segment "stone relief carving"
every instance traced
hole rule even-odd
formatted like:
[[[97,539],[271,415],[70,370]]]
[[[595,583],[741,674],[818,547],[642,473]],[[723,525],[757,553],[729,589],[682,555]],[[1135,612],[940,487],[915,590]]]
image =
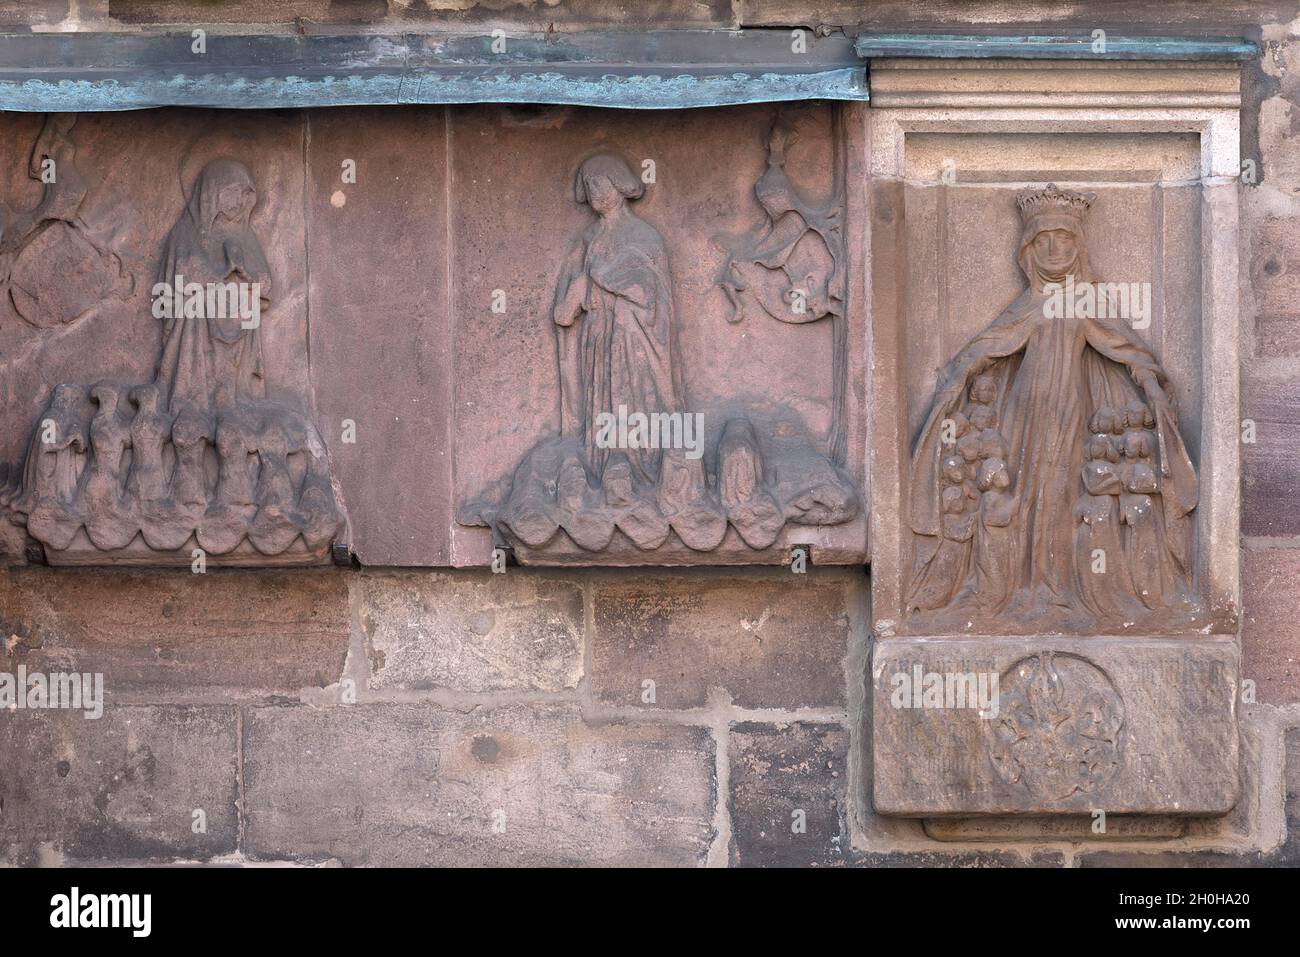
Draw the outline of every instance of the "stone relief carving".
[[[507,540],[539,549],[555,543],[560,529],[583,550],[597,552],[626,548],[614,535],[621,531],[635,551],[652,551],[665,545],[673,534],[689,549],[706,553],[721,545],[730,524],[751,549],[770,547],[787,522],[828,526],[853,519],[861,508],[859,493],[832,460],[815,448],[810,438],[788,427],[766,429],[764,420],[733,410],[718,427],[692,408],[678,350],[674,282],[667,246],[657,230],[631,208],[645,188],[621,157],[601,153],[582,162],[575,177],[575,198],[596,217],[573,244],[561,269],[550,314],[559,365],[559,435],[539,442],[524,458],[495,501],[474,502],[461,511],[464,524],[490,524]],[[815,308],[830,309],[830,295],[823,290]]]
[[[1153,629],[1194,622],[1198,609],[1191,579],[1191,513],[1197,504],[1198,481],[1180,432],[1168,378],[1155,355],[1113,310],[1062,310],[1053,306],[1067,284],[1091,283],[1083,220],[1096,197],[1051,186],[1020,192],[1017,201],[1024,224],[1018,260],[1030,286],[942,369],[932,407],[913,447],[910,490],[915,559],[906,603],[913,630],[1005,632],[1009,628],[1121,633],[1133,627]]]
[[[49,328],[69,324],[85,315],[107,297],[125,298],[133,288],[132,277],[124,272],[121,261],[101,231],[90,227],[82,217],[89,187],[76,165],[76,146],[70,135],[77,118],[74,114],[49,114],[31,152],[28,175],[43,185],[42,199],[30,209],[16,209],[0,202],[0,287],[17,315],[36,328]]]
[[[344,522],[331,483],[326,448],[308,416],[267,397],[260,334],[261,311],[272,300],[272,276],[249,218],[258,200],[255,180],[244,163],[216,158],[200,171],[184,210],[167,237],[154,291],[154,315],[162,320],[162,345],[153,382],[133,385],[106,380],[91,385],[57,385],[30,441],[20,487],[10,504],[15,518],[42,545],[51,563],[69,564],[119,561],[147,563],[190,562],[192,546],[239,563],[296,563],[322,560]]]
[[[1065,802],[1077,794],[1097,793],[1115,774],[1124,758],[1125,703],[1105,672],[1080,657],[1045,652],[1019,660],[1000,677],[999,715],[983,725],[990,758],[999,779],[1039,803]]]
[[[828,444],[833,462],[843,464],[846,441],[844,410],[847,370],[847,326],[845,316],[845,250],[842,219],[843,185],[838,179],[842,166],[835,163],[837,182],[831,200],[822,207],[809,202],[790,181],[785,170],[788,150],[798,137],[797,125],[787,112],[776,116],[767,138],[767,168],[753,189],[767,220],[732,245],[719,282],[731,306],[730,322],[742,322],[747,301],[755,301],[770,318],[799,325],[826,319],[832,323],[833,347],[832,427]]]

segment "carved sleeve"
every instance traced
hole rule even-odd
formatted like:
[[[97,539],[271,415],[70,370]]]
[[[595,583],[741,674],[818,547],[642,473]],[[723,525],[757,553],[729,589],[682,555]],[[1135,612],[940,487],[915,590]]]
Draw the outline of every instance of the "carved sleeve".
[[[1162,387],[1168,379],[1154,355],[1126,328],[1114,322],[1093,318],[1083,319],[1086,339],[1095,350],[1105,356],[1128,367],[1135,380],[1140,383],[1151,374]]]
[[[584,265],[586,242],[581,239],[574,243],[565,259],[557,285],[552,312],[552,318],[555,324],[566,327],[571,326],[576,320],[586,297]]]
[[[969,342],[944,369],[928,419],[917,440],[913,453],[911,491],[912,529],[920,535],[937,535],[939,528],[939,486],[938,471],[942,450],[941,435],[943,420],[958,411],[966,389],[971,380],[995,361],[1020,351],[1027,343],[1032,327],[1024,310],[1017,307],[1019,303],[1003,314]]]

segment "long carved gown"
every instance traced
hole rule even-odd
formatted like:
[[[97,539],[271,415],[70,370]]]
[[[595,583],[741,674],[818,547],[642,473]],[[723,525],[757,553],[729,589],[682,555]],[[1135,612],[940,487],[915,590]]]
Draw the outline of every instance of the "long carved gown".
[[[187,405],[206,412],[232,404],[237,396],[264,394],[260,328],[244,328],[238,315],[224,317],[183,315],[166,318],[156,379],[166,410],[178,415]],[[184,212],[167,237],[157,280],[172,288],[180,275],[185,285],[234,282],[258,283],[262,299],[270,299],[270,272],[261,246],[248,221],[246,212],[239,222],[225,222],[219,214],[220,192],[230,185],[255,191],[254,179],[245,165],[234,160],[212,160],[201,172]]]
[[[1081,607],[1075,584],[1074,512],[1081,489],[1080,473],[1088,419],[1099,405],[1121,406],[1142,397],[1131,376],[1148,369],[1163,387],[1166,377],[1154,355],[1125,327],[1110,319],[1046,317],[1043,293],[1030,288],[963,349],[946,368],[930,414],[914,449],[912,484],[912,528],[918,537],[910,609],[942,607],[963,597],[975,597],[970,582],[954,581],[937,590],[925,571],[938,548],[940,528],[938,467],[942,455],[941,424],[960,409],[970,382],[981,373],[993,375],[998,384],[1000,430],[1006,440],[1016,506],[1009,539],[1012,594],[1007,597],[1026,607]],[[1154,402],[1163,472],[1162,561],[1172,561],[1184,575],[1187,567],[1187,515],[1196,504],[1197,481],[1167,398]],[[917,604],[922,583],[928,600]]]
[[[597,416],[604,412],[617,417],[621,405],[630,413],[678,412],[682,393],[675,353],[672,289],[666,247],[657,230],[625,208],[592,224],[569,253],[557,292],[557,304],[575,282],[586,282],[581,315],[573,327],[559,327],[560,339],[564,435],[581,439],[590,470],[599,478],[603,473],[609,450],[596,447]],[[658,479],[660,452],[656,449],[625,449],[636,478],[651,485]]]

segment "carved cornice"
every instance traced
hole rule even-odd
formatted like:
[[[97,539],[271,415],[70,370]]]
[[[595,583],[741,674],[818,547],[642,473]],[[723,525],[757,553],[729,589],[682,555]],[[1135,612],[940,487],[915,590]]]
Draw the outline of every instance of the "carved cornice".
[[[1035,108],[1061,111],[1087,109],[1240,110],[1240,65],[1228,60],[1194,62],[1147,60],[1142,61],[1084,60],[1054,61],[1002,59],[934,59],[904,58],[872,62],[870,78],[872,104],[878,108]]]
[[[1015,59],[1103,61],[1107,60],[1220,61],[1242,61],[1256,58],[1260,52],[1256,43],[1240,37],[1218,37],[1104,36],[1104,44],[1098,45],[1099,36],[1020,35],[864,34],[857,37],[854,47],[859,56],[872,60],[888,58],[1011,58]]]

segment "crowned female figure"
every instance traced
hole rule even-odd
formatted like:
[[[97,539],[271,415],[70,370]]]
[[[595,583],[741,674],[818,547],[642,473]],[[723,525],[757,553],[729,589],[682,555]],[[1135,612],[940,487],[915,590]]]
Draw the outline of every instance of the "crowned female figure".
[[[912,448],[910,518],[916,548],[907,612],[942,610],[956,615],[1007,614],[1032,622],[1100,620],[1097,605],[1080,594],[1079,577],[1094,570],[1075,567],[1081,558],[1075,546],[1076,507],[1082,494],[1090,421],[1098,408],[1122,409],[1138,401],[1151,410],[1156,441],[1158,492],[1152,495],[1154,520],[1143,536],[1157,544],[1143,553],[1162,564],[1162,573],[1149,578],[1168,583],[1164,594],[1143,596],[1146,608],[1167,607],[1187,598],[1189,574],[1189,514],[1197,503],[1197,478],[1179,431],[1165,373],[1153,353],[1122,320],[1109,317],[1109,310],[1061,308],[1065,290],[1091,281],[1082,220],[1096,197],[1051,186],[1021,192],[1016,199],[1024,221],[1018,259],[1029,287],[987,327],[964,346],[942,371],[931,410]],[[1010,521],[996,543],[1010,572],[1004,596],[980,600],[978,576],[965,564],[934,561],[942,552],[942,464],[952,451],[952,422],[965,416],[971,382],[985,375],[995,382],[998,429],[1006,444]],[[1119,576],[1106,587],[1132,588]],[[977,523],[975,535],[987,534]]]

